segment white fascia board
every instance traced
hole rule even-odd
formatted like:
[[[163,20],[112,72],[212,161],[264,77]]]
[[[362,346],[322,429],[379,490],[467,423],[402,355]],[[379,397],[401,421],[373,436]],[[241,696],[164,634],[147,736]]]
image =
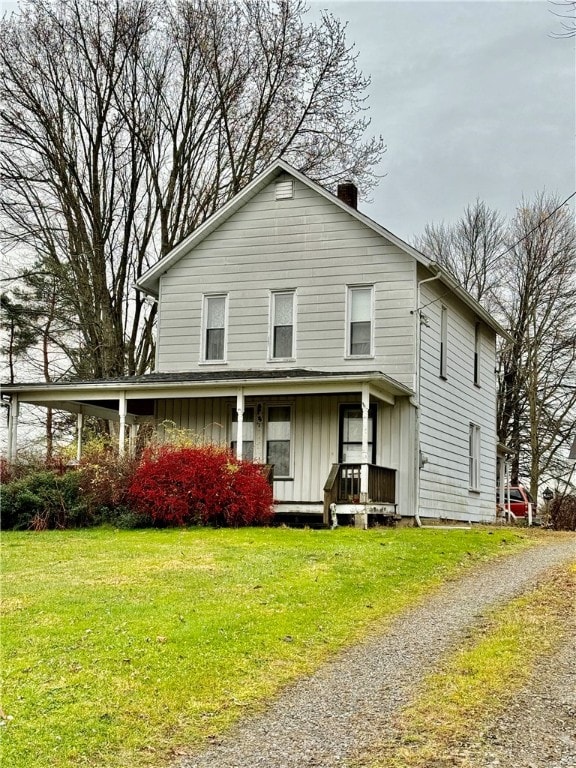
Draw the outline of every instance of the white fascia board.
[[[463,288],[458,283],[453,276],[436,262],[430,262],[428,267],[433,274],[438,275],[440,280],[459,298],[487,325],[499,335],[507,341],[512,342],[513,338],[510,333],[499,324],[481,304],[477,301]]]
[[[381,397],[408,396],[413,394],[412,390],[384,374],[357,374],[295,378],[262,379],[250,376],[248,371],[245,377],[231,380],[192,382],[184,379],[180,381],[140,382],[118,384],[113,382],[61,385],[42,384],[37,386],[11,385],[5,388],[5,395],[18,394],[19,400],[34,404],[46,404],[87,400],[114,400],[125,394],[128,400],[155,398],[218,397],[235,396],[239,387],[244,387],[246,394],[254,395],[293,394],[315,394],[347,392],[358,388],[364,383],[368,383],[381,393]]]
[[[282,160],[277,160],[265,169],[236,195],[226,203],[193,232],[179,243],[162,259],[141,276],[136,283],[137,289],[158,299],[160,277],[187,252],[192,249],[217,228],[261,189],[265,187],[271,180],[283,172],[293,173],[294,169]]]
[[[119,421],[119,409],[109,408],[103,405],[99,406],[78,402],[74,400],[56,399],[50,395],[39,398],[30,398],[25,395],[19,395],[18,403],[22,403],[50,408],[76,414],[81,414],[107,420],[115,421]],[[125,418],[126,424],[136,424],[142,417],[127,413]]]

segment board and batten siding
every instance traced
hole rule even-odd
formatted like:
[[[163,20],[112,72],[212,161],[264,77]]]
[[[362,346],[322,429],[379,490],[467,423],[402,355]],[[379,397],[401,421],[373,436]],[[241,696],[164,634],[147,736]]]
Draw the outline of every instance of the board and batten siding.
[[[310,395],[246,399],[246,408],[261,402],[265,413],[266,406],[284,404],[292,406],[292,432],[293,478],[289,480],[276,480],[274,484],[275,499],[280,502],[319,503],[323,501],[323,488],[333,463],[338,463],[339,429],[339,409],[342,404],[358,404],[360,400],[358,393],[336,395]],[[407,398],[399,398],[395,407],[378,402],[377,423],[377,463],[397,470],[397,509],[409,515],[413,507],[412,443],[413,427],[413,411]],[[158,400],[156,410],[156,424],[173,425],[209,442],[231,445],[231,419],[235,401],[231,398],[199,398],[195,399],[174,399]],[[265,422],[260,428],[255,424],[255,458],[263,461],[265,456]]]
[[[496,442],[495,332],[484,324],[480,324],[480,374],[479,387],[474,382],[475,315],[457,299],[448,295],[442,285],[433,282],[423,286],[421,303],[429,325],[422,325],[421,354],[421,385],[420,448],[427,460],[420,472],[420,514],[425,517],[445,517],[451,519],[479,521],[495,520]],[[469,489],[469,423],[480,426],[480,484],[478,491]],[[440,377],[440,336],[442,306],[447,307],[447,347],[446,378]]]
[[[415,262],[413,258],[311,188],[294,179],[293,199],[275,201],[275,182],[265,187],[169,269],[160,282],[157,370],[164,372],[222,369],[222,365],[201,363],[202,294],[227,293],[229,297],[227,365],[231,369],[293,366],[336,370],[379,370],[409,386],[413,384],[415,349],[413,310],[415,298]],[[375,357],[371,359],[346,359],[346,285],[374,285],[375,313]],[[291,362],[268,362],[268,342],[270,290],[296,290],[296,321],[295,360]]]

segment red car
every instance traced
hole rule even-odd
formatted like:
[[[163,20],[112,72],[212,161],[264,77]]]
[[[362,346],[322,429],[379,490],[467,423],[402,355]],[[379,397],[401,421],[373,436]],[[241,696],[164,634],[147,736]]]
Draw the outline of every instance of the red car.
[[[503,506],[508,509],[517,517],[525,517],[528,515],[529,505],[531,505],[532,515],[536,514],[536,505],[528,490],[521,486],[516,487],[511,487],[504,490]]]

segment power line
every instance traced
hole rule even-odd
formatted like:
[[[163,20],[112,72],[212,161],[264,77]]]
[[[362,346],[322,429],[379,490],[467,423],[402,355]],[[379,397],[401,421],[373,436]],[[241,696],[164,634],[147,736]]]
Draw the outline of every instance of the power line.
[[[576,195],[576,191],[575,191],[553,210],[531,230],[520,238],[506,250],[494,258],[499,259],[508,253],[519,244],[534,232]],[[420,312],[429,306],[441,300],[451,292],[448,291],[440,296],[430,301],[426,304],[416,309],[415,312]],[[451,276],[458,282],[457,278],[451,274]],[[441,261],[439,266],[442,266]]]
[[[576,195],[576,191],[575,191],[553,210],[543,219],[531,230],[520,238],[514,243],[506,250],[494,258],[499,259],[508,253],[512,250],[524,240],[526,239],[559,210]]]

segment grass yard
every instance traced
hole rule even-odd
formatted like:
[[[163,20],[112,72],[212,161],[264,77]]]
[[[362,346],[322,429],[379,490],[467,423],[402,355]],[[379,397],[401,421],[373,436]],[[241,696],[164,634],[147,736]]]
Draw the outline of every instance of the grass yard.
[[[208,529],[123,531],[104,529],[35,533],[4,533],[2,537],[3,601],[2,649],[3,764],[14,768],[163,766],[182,748],[216,734],[299,675],[312,670],[330,654],[366,634],[376,624],[394,615],[463,567],[530,543],[523,531],[478,529],[449,531],[397,529],[315,531],[280,528],[221,530]]]

